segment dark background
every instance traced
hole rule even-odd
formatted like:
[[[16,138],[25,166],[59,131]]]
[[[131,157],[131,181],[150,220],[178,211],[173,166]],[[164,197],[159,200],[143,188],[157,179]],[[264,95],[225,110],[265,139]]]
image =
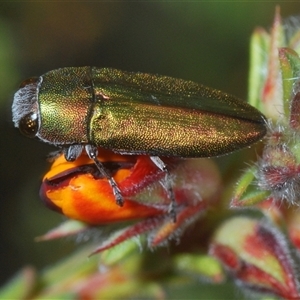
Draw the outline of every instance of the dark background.
[[[112,67],[130,71],[138,71],[161,74],[196,81],[228,92],[243,98],[247,96],[248,49],[250,35],[256,26],[262,26],[268,29],[272,23],[276,2],[270,2],[158,2],[30,2],[0,1],[0,121],[1,150],[0,162],[0,285],[24,265],[32,264],[40,269],[44,266],[49,265],[71,252],[74,245],[65,241],[59,241],[44,243],[34,243],[34,237],[42,234],[60,222],[62,217],[44,207],[37,196],[41,178],[49,166],[45,159],[46,155],[54,148],[36,141],[25,138],[12,126],[10,109],[14,92],[22,80],[32,76],[41,75],[48,71],[59,67],[92,65],[100,67]],[[286,17],[300,13],[300,4],[296,2],[278,2],[281,6],[282,15]]]

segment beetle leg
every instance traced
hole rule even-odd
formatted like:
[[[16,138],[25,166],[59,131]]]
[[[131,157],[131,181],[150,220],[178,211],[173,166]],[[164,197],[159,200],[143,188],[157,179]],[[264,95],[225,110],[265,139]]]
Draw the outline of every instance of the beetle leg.
[[[124,200],[120,190],[116,182],[107,172],[103,164],[97,159],[98,153],[98,151],[96,147],[88,144],[88,145],[85,146],[85,149],[89,157],[89,158],[93,160],[97,168],[102,176],[107,179],[112,188],[116,201],[117,205],[121,206],[122,207],[124,203]]]
[[[82,153],[83,147],[82,145],[72,145],[67,148],[64,148],[63,151],[65,158],[68,161],[75,161],[80,155]]]
[[[165,172],[165,181],[164,188],[167,190],[168,196],[170,200],[169,213],[175,224],[176,220],[176,204],[175,197],[173,189],[170,178],[170,173],[168,169],[166,164],[157,156],[150,156],[150,158],[155,165],[161,170],[164,172]]]

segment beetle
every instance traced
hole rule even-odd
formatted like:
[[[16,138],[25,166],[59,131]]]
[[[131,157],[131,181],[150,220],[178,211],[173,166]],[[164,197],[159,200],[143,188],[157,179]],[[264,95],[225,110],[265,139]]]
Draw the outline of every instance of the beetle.
[[[209,88],[195,82],[158,75],[143,73],[126,72],[115,69],[86,66],[87,67],[69,67],[53,70],[37,78],[31,78],[23,82],[14,96],[12,108],[13,121],[22,133],[31,138],[36,137],[43,141],[62,148],[66,160],[73,161],[77,159],[84,149],[96,165],[101,174],[108,179],[111,185],[118,205],[123,206],[123,197],[117,184],[97,158],[97,147],[105,148],[120,154],[141,155],[149,155],[154,163],[168,176],[168,168],[160,157],[175,157],[190,158],[219,156],[250,145],[259,140],[266,134],[265,118],[257,109],[229,94]],[[167,188],[173,205],[170,209],[174,216],[174,198],[170,180],[166,180]]]

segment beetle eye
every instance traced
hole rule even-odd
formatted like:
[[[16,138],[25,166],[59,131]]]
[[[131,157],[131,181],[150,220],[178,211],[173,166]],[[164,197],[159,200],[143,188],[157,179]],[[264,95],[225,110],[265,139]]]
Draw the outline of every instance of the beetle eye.
[[[32,112],[22,118],[19,123],[19,129],[22,134],[28,137],[33,138],[34,138],[38,130],[38,118],[36,113],[32,113]]]

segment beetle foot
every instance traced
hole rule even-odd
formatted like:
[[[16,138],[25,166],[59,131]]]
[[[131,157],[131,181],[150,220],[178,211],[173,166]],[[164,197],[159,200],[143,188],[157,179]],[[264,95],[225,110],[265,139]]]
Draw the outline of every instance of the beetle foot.
[[[117,184],[113,179],[114,178],[110,178],[109,182],[113,190],[113,194],[114,194],[116,200],[116,204],[121,207],[124,205],[124,199],[120,190],[120,189]]]
[[[175,224],[177,220],[177,218],[176,207],[176,205],[177,207],[176,202],[174,198],[172,199],[171,197],[171,202],[169,206],[168,213],[171,219],[171,221],[172,219]]]

